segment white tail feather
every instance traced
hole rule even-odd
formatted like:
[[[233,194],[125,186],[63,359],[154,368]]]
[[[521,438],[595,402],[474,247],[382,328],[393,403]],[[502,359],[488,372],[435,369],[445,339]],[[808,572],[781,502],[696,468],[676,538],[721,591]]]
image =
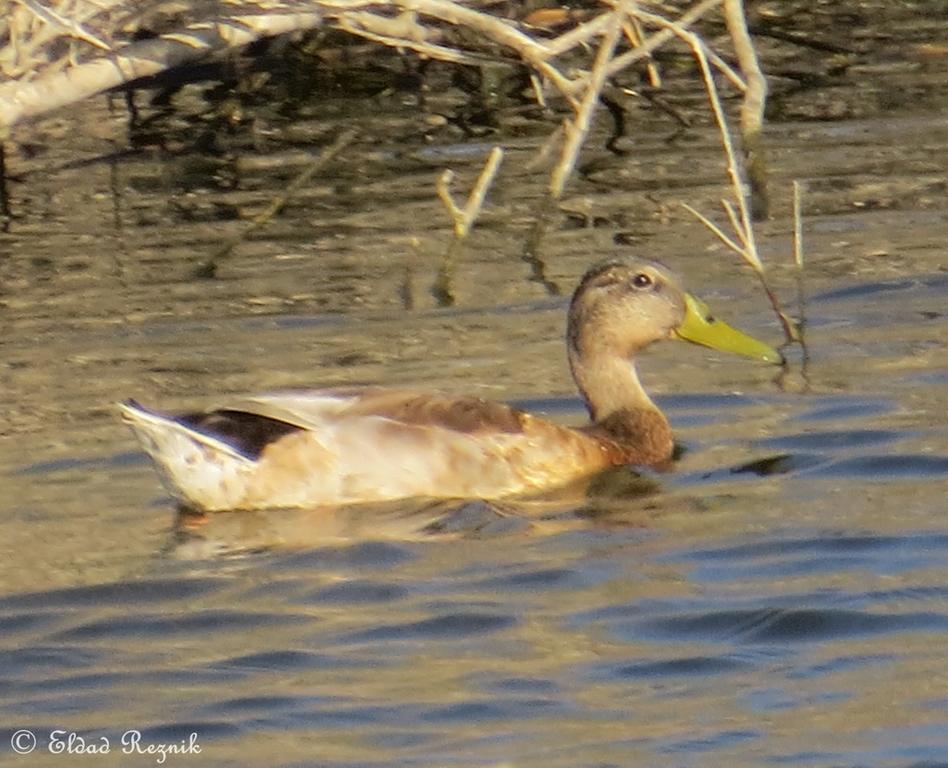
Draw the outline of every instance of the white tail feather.
[[[253,461],[222,440],[195,430],[167,416],[149,411],[134,403],[119,403],[123,421],[128,424],[144,449],[155,462],[164,485],[175,498],[187,505],[209,510],[233,508],[245,493],[248,478],[254,467]]]

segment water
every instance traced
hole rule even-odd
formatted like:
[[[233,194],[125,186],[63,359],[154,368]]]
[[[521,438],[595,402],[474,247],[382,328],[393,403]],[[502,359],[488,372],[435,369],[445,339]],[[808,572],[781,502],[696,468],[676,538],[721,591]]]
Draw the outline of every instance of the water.
[[[525,168],[537,141],[516,141],[480,229],[446,272],[442,261],[451,229],[433,194],[433,175],[448,163],[469,180],[487,145],[402,149],[356,145],[336,176],[321,178],[275,222],[223,261],[217,281],[190,280],[188,269],[265,203],[293,171],[261,162],[230,189],[213,161],[155,153],[76,165],[122,146],[123,118],[90,104],[98,129],[63,147],[64,116],[31,129],[42,154],[11,192],[15,219],[0,243],[2,382],[0,540],[0,763],[12,765],[152,765],[157,755],[124,755],[122,739],[193,750],[167,756],[166,764],[370,766],[928,766],[948,764],[948,454],[944,168],[948,166],[943,70],[935,60],[918,78],[929,98],[873,111],[864,104],[907,85],[903,70],[862,73],[844,119],[772,125],[775,219],[760,230],[780,292],[792,297],[786,198],[790,178],[808,178],[806,315],[810,358],[805,367],[795,350],[789,374],[685,345],[664,344],[646,356],[643,373],[686,449],[673,474],[612,472],[589,498],[561,493],[526,504],[402,504],[316,516],[301,513],[178,517],[110,404],[123,397],[185,408],[228,394],[280,387],[366,383],[435,387],[509,400],[559,420],[581,421],[562,350],[564,296],[587,264],[627,242],[678,267],[720,314],[770,341],[780,337],[754,282],[671,202],[682,197],[711,210],[722,189],[713,133],[698,129],[687,147],[664,145],[655,121],[640,139],[654,153],[600,164],[573,184],[569,216],[556,216],[541,248],[546,285],[520,256],[543,178]],[[52,732],[100,747],[108,740],[109,755],[51,755]],[[9,739],[20,728],[38,736],[37,752],[17,756]]]

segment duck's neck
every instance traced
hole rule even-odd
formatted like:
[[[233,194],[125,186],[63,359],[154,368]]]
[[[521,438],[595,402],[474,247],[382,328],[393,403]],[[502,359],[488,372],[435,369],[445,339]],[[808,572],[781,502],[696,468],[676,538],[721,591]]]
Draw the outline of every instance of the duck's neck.
[[[574,379],[587,406],[593,424],[590,429],[593,433],[607,437],[620,445],[628,454],[627,459],[630,463],[655,464],[663,462],[671,457],[674,445],[671,429],[667,420],[642,387],[634,363],[630,360],[604,350],[600,351],[594,342],[578,347],[571,344],[569,348],[569,362]]]

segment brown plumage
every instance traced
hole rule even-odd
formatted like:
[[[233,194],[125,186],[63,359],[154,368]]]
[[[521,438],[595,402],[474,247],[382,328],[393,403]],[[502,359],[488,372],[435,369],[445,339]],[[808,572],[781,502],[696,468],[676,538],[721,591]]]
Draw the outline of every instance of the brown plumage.
[[[131,401],[121,405],[123,416],[153,459],[169,491],[183,504],[203,511],[325,506],[413,497],[492,498],[528,493],[564,484],[613,466],[625,464],[659,466],[669,461],[674,447],[670,425],[640,385],[632,357],[654,341],[674,336],[775,362],[781,359],[776,352],[711,317],[701,303],[684,293],[673,273],[653,261],[615,260],[595,266],[585,274],[570,303],[567,338],[570,368],[590,413],[591,424],[579,429],[569,429],[500,403],[473,397],[377,388],[320,390],[269,394],[241,399],[213,411],[172,416],[150,411]]]

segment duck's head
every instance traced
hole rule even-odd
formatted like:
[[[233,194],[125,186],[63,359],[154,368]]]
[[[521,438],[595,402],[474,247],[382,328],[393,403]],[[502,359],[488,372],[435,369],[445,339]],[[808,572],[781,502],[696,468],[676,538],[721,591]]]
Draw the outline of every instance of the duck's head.
[[[784,359],[776,350],[714,317],[704,303],[684,290],[677,276],[662,264],[649,260],[632,258],[605,261],[590,268],[582,279],[571,300],[567,333],[571,363],[590,356],[610,355],[630,360],[635,354],[654,342],[669,338],[675,338],[772,363],[781,363]]]

